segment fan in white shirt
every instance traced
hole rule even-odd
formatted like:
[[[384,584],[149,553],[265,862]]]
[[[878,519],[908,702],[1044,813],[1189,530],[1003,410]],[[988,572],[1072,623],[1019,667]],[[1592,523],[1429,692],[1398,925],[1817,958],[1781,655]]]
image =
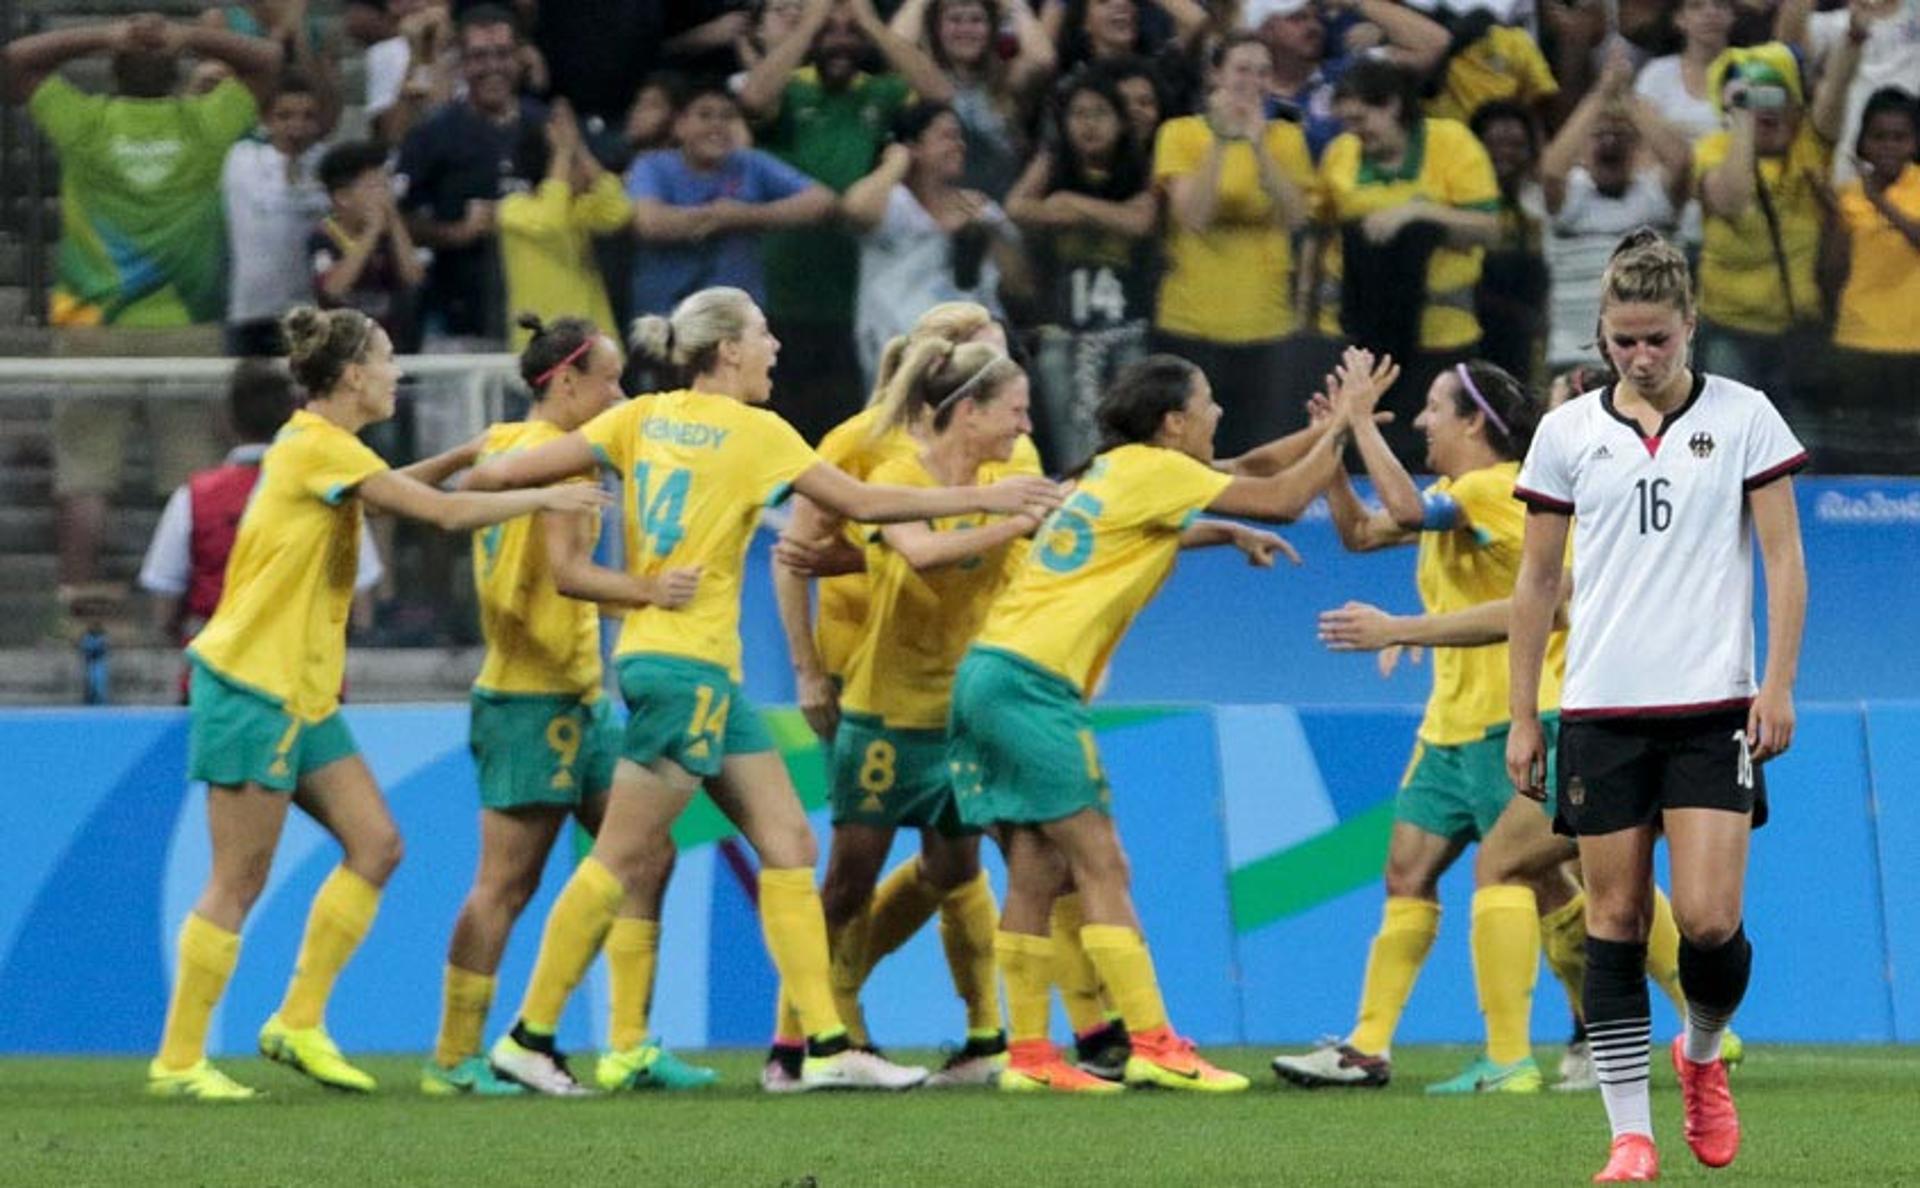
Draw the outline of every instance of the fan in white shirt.
[[[1514,492],[1531,507],[1512,612],[1509,773],[1519,791],[1542,800],[1543,743],[1536,698],[1569,533],[1574,532],[1574,587],[1559,757],[1560,825],[1576,835],[1588,884],[1585,1010],[1595,1064],[1614,1137],[1609,1162],[1595,1180],[1644,1180],[1658,1176],[1647,1084],[1651,1030],[1645,971],[1654,841],[1664,832],[1668,840],[1687,1024],[1671,1055],[1681,1083],[1688,1145],[1707,1167],[1725,1166],[1738,1152],[1740,1129],[1721,1059],[1721,1038],[1748,985],[1752,952],[1740,919],[1751,829],[1765,820],[1765,785],[1758,765],[1789,747],[1794,725],[1792,695],[1806,602],[1806,582],[1791,475],[1807,455],[1761,392],[1687,367],[1694,326],[1692,278],[1680,252],[1647,228],[1625,238],[1609,263],[1601,285],[1601,342],[1622,381],[1571,401],[1542,420]],[[1755,690],[1752,634],[1752,539],[1757,535],[1764,558],[1769,610],[1767,667]]]

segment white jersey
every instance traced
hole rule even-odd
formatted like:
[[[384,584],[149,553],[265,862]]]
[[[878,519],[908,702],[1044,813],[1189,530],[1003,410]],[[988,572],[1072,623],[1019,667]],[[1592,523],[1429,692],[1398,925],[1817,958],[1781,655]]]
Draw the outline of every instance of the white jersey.
[[[1612,388],[1587,393],[1545,416],[1536,433],[1514,490],[1531,507],[1574,516],[1574,591],[1562,709],[1563,718],[1689,714],[1745,706],[1754,694],[1752,531],[1746,493],[1803,467],[1808,454],[1762,392],[1722,377],[1696,373],[1693,392],[1650,439],[1613,407]]]

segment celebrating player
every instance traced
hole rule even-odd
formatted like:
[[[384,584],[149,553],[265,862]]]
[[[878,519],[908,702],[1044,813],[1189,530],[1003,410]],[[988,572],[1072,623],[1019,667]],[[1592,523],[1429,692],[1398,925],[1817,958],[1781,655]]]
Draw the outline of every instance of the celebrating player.
[[[592,517],[547,514],[503,523],[473,537],[473,566],[488,652],[472,693],[471,745],[480,777],[481,853],[475,880],[454,925],[448,953],[439,1038],[421,1079],[423,1093],[515,1094],[521,1087],[496,1075],[481,1052],[481,1038],[507,936],[536,889],[550,849],[570,814],[597,829],[619,752],[620,732],[602,692],[599,609],[685,605],[697,587],[697,570],[670,570],[658,577],[640,577],[595,566],[590,557],[600,524]],[[535,404],[525,421],[495,424],[486,431],[480,461],[562,437],[620,401],[621,357],[617,345],[587,320],[567,317],[547,326],[530,315],[520,322],[532,335],[520,363]],[[658,904],[626,904],[606,938],[611,1001],[610,1050],[600,1061],[597,1079],[605,1090],[645,1086],[694,1087],[713,1080],[712,1072],[684,1064],[647,1037],[647,990],[658,948]]]
[[[998,1081],[1003,1090],[1112,1091],[1115,1086],[1066,1064],[1046,1036],[1053,949],[1049,918],[1062,856],[1081,895],[1085,920],[1079,938],[1132,1038],[1123,1077],[1128,1083],[1213,1092],[1244,1090],[1247,1079],[1207,1063],[1170,1025],[1132,901],[1129,879],[1085,703],[1125,630],[1169,574],[1179,548],[1233,543],[1256,564],[1271,564],[1279,539],[1234,523],[1194,520],[1203,509],[1270,520],[1292,520],[1332,479],[1353,418],[1371,418],[1374,389],[1351,393],[1294,466],[1256,479],[1213,468],[1213,434],[1221,414],[1204,374],[1184,359],[1156,354],[1123,369],[1100,407],[1106,449],[1091,461],[1069,501],[1053,516],[962,662],[953,691],[950,753],[963,821],[976,826],[1000,825],[1008,866],[1008,894],[995,947],[1007,988],[1012,1036],[1010,1063]]]
[[[550,912],[536,965],[516,1025],[490,1051],[494,1066],[532,1088],[561,1094],[579,1091],[553,1043],[560,1011],[626,900],[656,905],[672,859],[671,826],[702,784],[759,855],[758,902],[767,945],[809,1037],[801,1087],[903,1088],[924,1079],[924,1070],[901,1068],[851,1046],[829,990],[827,944],[819,894],[813,884],[815,841],[773,740],[739,685],[741,579],[746,551],[762,509],[796,490],[849,518],[871,522],[932,518],[975,511],[1016,514],[1057,503],[1054,485],[1037,478],[1011,479],[991,487],[916,489],[868,485],[826,465],[779,416],[759,407],[771,397],[769,374],[779,346],[751,298],[739,289],[713,288],[688,296],[668,318],[647,317],[635,324],[636,347],[691,378],[689,388],[636,398],[557,440],[490,460],[467,479],[481,488],[527,485],[577,475],[603,461],[621,474],[628,503],[626,557],[631,574],[653,578],[670,569],[701,568],[698,592],[683,608],[641,607],[626,616],[616,652],[621,688],[631,711],[601,831]]]
[[[1534,1092],[1543,1084],[1528,1038],[1532,995],[1540,954],[1539,915],[1565,909],[1576,889],[1558,868],[1567,854],[1536,805],[1515,796],[1503,775],[1506,657],[1503,647],[1436,649],[1431,696],[1399,794],[1385,871],[1387,898],[1380,931],[1372,941],[1356,1027],[1344,1040],[1272,1064],[1279,1076],[1305,1086],[1387,1084],[1392,1036],[1439,926],[1438,880],[1471,842],[1480,841],[1470,933],[1475,978],[1487,1031],[1487,1051],[1458,1076],[1428,1087],[1429,1093]],[[1369,511],[1341,475],[1329,490],[1329,504],[1344,545],[1359,552],[1417,542],[1419,592],[1429,612],[1459,611],[1510,595],[1519,560],[1524,507],[1512,498],[1512,483],[1540,413],[1526,388],[1496,365],[1462,364],[1434,378],[1414,427],[1425,435],[1428,463],[1440,477],[1423,495],[1370,421],[1358,428],[1355,441],[1386,508]],[[1371,382],[1391,386],[1398,369],[1350,348],[1339,371],[1342,386]],[[1543,692],[1550,729],[1558,692],[1559,640],[1555,640]]]
[[[1792,744],[1792,693],[1805,610],[1806,582],[1792,482],[1808,456],[1762,392],[1689,368],[1688,349],[1695,327],[1691,279],[1683,256],[1648,229],[1623,239],[1602,278],[1601,340],[1621,380],[1573,401],[1544,418],[1515,488],[1530,509],[1512,614],[1508,775],[1521,793],[1544,800],[1546,741],[1537,710],[1541,666],[1570,528],[1575,579],[1557,775],[1559,823],[1577,837],[1587,884],[1586,1019],[1614,1141],[1599,1182],[1652,1180],[1658,1176],[1647,1083],[1651,1031],[1645,971],[1654,841],[1664,831],[1668,841],[1687,1025],[1671,1051],[1682,1088],[1687,1142],[1702,1164],[1723,1167],[1736,1156],[1741,1131],[1721,1059],[1722,1036],[1748,985],[1752,951],[1741,922],[1749,834],[1767,815],[1762,764]],[[1768,663],[1756,690],[1753,674],[1752,542],[1759,536],[1768,596]]]
[[[382,888],[400,860],[401,842],[381,793],[338,711],[363,504],[456,531],[477,529],[543,510],[570,515],[594,511],[606,501],[594,487],[571,486],[501,494],[444,493],[431,486],[471,460],[471,447],[393,472],[354,434],[393,415],[398,370],[386,332],[360,313],[299,307],[284,319],[292,372],[311,397],[287,422],[262,460],[261,476],[241,521],[220,603],[191,648],[189,777],[207,782],[213,866],[206,886],[182,928],[178,964],[160,1050],[149,1066],[150,1092],[209,1100],[243,1100],[255,1095],[206,1061],[204,1037],[237,959],[240,928],[264,887],[290,802],[295,803],[338,840],[345,853],[315,898],[286,996],[259,1033],[261,1053],[337,1090],[372,1091],[375,1079],[346,1061],[324,1028],[324,1011],[335,981],[371,926]]]

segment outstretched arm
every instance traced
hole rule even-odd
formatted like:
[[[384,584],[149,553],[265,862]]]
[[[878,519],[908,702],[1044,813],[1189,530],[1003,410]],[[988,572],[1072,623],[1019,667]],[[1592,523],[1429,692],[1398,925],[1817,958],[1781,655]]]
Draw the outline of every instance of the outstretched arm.
[[[610,501],[597,486],[577,483],[523,490],[494,492],[474,491],[445,492],[395,471],[382,471],[362,480],[357,491],[366,504],[378,510],[428,523],[447,532],[470,531],[540,511],[575,513],[596,512]]]
[[[979,512],[1015,515],[1026,513],[1044,516],[1061,502],[1060,488],[1049,480],[1033,476],[1014,476],[989,486],[930,488],[881,485],[862,482],[824,461],[809,468],[795,480],[793,489],[831,511],[851,520],[866,523],[886,523],[928,519]]]

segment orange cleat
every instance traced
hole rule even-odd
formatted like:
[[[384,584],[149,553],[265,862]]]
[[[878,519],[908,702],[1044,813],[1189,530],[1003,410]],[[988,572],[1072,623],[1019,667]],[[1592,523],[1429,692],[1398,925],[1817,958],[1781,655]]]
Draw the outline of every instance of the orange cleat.
[[[1125,1078],[1128,1085],[1214,1093],[1241,1092],[1249,1087],[1249,1079],[1238,1073],[1221,1069],[1199,1056],[1192,1041],[1178,1035],[1169,1027],[1163,1027],[1132,1035],[1133,1051],[1127,1063]]]
[[[1726,1167],[1734,1160],[1740,1145],[1740,1122],[1729,1088],[1726,1067],[1720,1059],[1700,1064],[1686,1058],[1683,1037],[1675,1037],[1671,1050],[1683,1097],[1686,1141],[1699,1162],[1710,1168]]]
[[[1593,1176],[1593,1182],[1648,1182],[1658,1180],[1659,1175],[1657,1150],[1650,1136],[1638,1134],[1626,1134],[1615,1138],[1612,1144],[1608,1164]]]
[[[1124,1092],[1124,1086],[1086,1073],[1064,1060],[1060,1052],[1051,1042],[1044,1040],[1020,1040],[1009,1044],[1008,1066],[998,1071],[994,1084],[1003,1092],[1051,1092],[1097,1094],[1114,1094]]]

